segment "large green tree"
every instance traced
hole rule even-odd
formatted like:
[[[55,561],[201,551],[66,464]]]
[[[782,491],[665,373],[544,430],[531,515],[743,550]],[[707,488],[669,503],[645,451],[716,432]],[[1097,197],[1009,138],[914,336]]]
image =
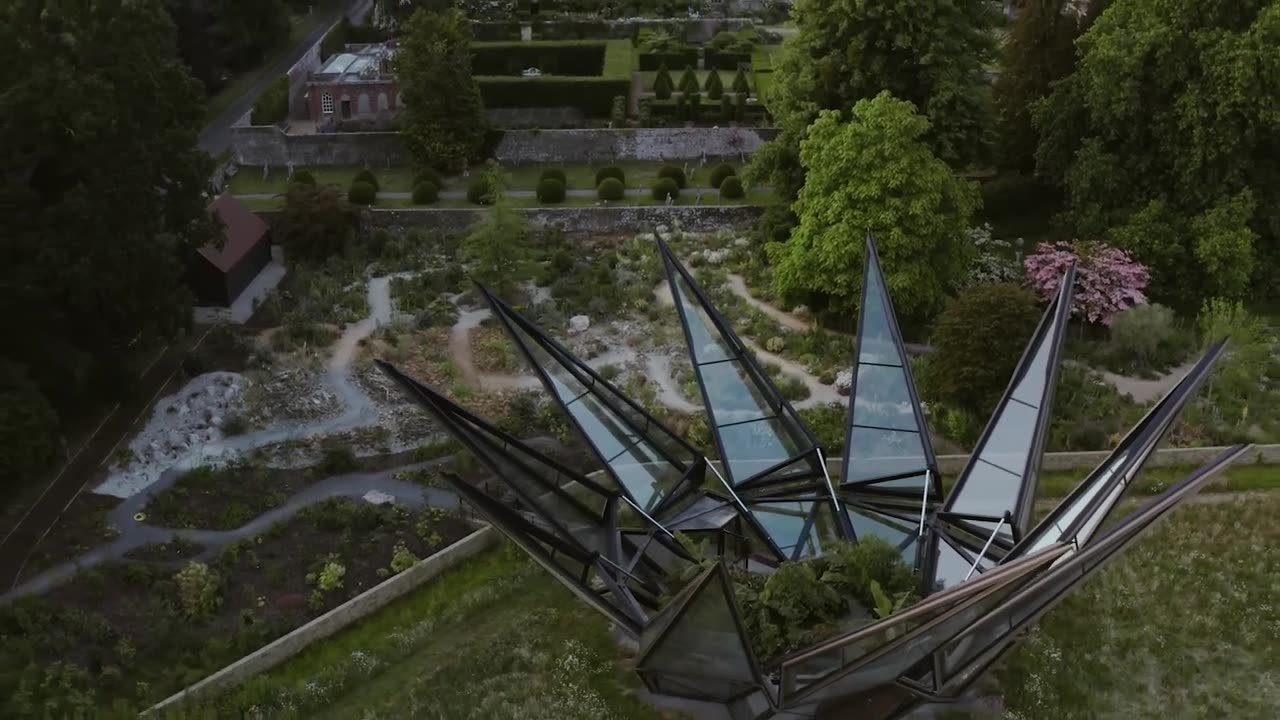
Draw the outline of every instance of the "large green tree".
[[[1152,296],[1164,303],[1192,310],[1207,296],[1241,297],[1248,290],[1250,274],[1257,289],[1273,295],[1280,283],[1280,54],[1280,0],[1244,0],[1206,3],[1193,0],[1126,0],[1112,4],[1077,42],[1078,68],[1039,105],[1036,115],[1042,136],[1037,156],[1039,173],[1066,188],[1069,218],[1079,236],[1106,239],[1131,251],[1153,270]]]
[[[404,97],[405,107],[401,114],[403,139],[418,166],[457,169],[478,152],[483,142],[486,126],[486,118],[479,88],[472,76],[470,51],[471,31],[466,17],[457,9],[434,13],[420,8],[413,15],[405,27],[396,61],[396,68]]]
[[[753,161],[753,176],[774,186],[785,197],[793,197],[804,180],[799,164],[799,144],[806,129],[821,110],[846,110],[857,101],[885,91],[915,104],[931,123],[927,140],[937,156],[959,168],[985,160],[991,133],[992,108],[988,72],[996,60],[995,26],[999,21],[999,3],[988,0],[797,0],[791,13],[799,31],[785,40],[766,102],[782,134]]]
[[[341,192],[332,186],[317,187],[295,182],[288,189],[283,207],[272,228],[275,241],[283,246],[289,258],[307,262],[322,262],[331,257],[342,254],[353,237],[355,220],[351,206]]]
[[[904,316],[922,318],[939,309],[950,287],[964,277],[972,249],[965,234],[980,200],[976,186],[954,175],[947,164],[933,154],[928,143],[930,122],[909,103],[884,92],[854,105],[851,116],[834,111],[823,111],[811,126],[799,152],[807,179],[793,208],[800,221],[788,242],[767,245],[770,260],[774,263],[774,290],[780,295],[852,317],[859,302],[865,233],[870,229],[875,234],[896,309]]]
[[[181,280],[183,253],[213,238],[214,226],[206,209],[211,160],[194,146],[204,113],[202,90],[176,55],[174,26],[158,0],[98,0],[91,2],[12,0],[0,4],[0,46],[6,49],[6,61],[0,64],[0,99],[8,110],[0,115],[0,210],[0,337],[0,358],[18,364],[60,412],[84,403],[94,389],[114,394],[128,388],[129,364],[150,341],[170,336],[190,322],[189,296]]]

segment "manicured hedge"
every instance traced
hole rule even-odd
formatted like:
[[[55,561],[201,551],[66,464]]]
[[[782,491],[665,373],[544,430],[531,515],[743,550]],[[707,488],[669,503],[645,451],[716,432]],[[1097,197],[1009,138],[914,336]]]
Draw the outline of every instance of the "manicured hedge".
[[[412,194],[412,199],[415,204],[432,204],[436,202],[438,198],[438,187],[433,183],[427,180],[419,181],[414,187]]]
[[[317,183],[312,173],[306,170],[300,170],[293,173],[293,174],[289,181],[292,184],[299,184],[314,187],[318,184]]]
[[[677,184],[679,188],[684,188],[687,184],[687,178],[682,168],[671,165],[665,165],[657,172],[658,178],[670,178]]]
[[[750,53],[716,51],[710,48],[706,48],[704,55],[707,69],[716,69],[733,71],[738,69],[741,64],[749,64],[752,60],[752,54]]]
[[[745,196],[744,189],[740,180],[736,175],[727,177],[722,182],[719,187],[721,197],[725,199],[739,199]]]
[[[553,179],[558,181],[567,187],[567,177],[564,171],[559,168],[547,168],[541,172],[539,180]]]
[[[725,164],[720,164],[713,169],[710,175],[710,183],[712,187],[720,188],[723,181],[728,178],[736,175],[736,171],[731,165]]]
[[[364,181],[357,181],[352,183],[348,193],[348,199],[352,204],[368,206],[373,204],[376,199],[377,191],[375,187],[369,183]]]
[[[479,205],[485,205],[492,204],[489,194],[490,190],[489,185],[485,177],[480,176],[472,179],[468,187],[467,196],[469,202]]]
[[[536,78],[528,78],[501,76],[477,76],[477,80],[486,108],[558,107],[562,106],[579,108],[590,117],[610,118],[614,96],[630,94],[630,79],[618,78],[578,78],[547,76]]]
[[[372,171],[366,168],[357,172],[353,179],[353,183],[361,182],[365,182],[372,186],[376,192],[380,189],[380,185]]]
[[[657,201],[662,202],[666,202],[667,198],[678,198],[681,189],[674,179],[667,177],[662,177],[652,186],[652,197]]]
[[[443,183],[438,173],[433,168],[425,168],[418,171],[414,178],[413,184],[415,187],[421,183],[425,182],[429,182],[437,188],[443,187]]]
[[[623,200],[625,193],[625,189],[622,181],[614,177],[608,177],[598,184],[597,190],[598,196],[601,200],[612,201]]]
[[[658,53],[638,53],[639,70],[644,71],[657,71],[661,65],[665,64],[669,67],[682,68],[686,66],[697,66],[698,58],[698,51],[694,48],[682,51]]]
[[[539,182],[536,191],[536,197],[540,202],[549,204],[560,203],[564,201],[566,194],[566,189],[564,183],[559,180],[552,178],[545,178]]]
[[[597,77],[603,74],[607,43],[603,41],[534,41],[529,43],[521,42],[474,43],[470,46],[473,53],[472,69],[474,74],[492,76],[519,76],[525,68],[536,67],[545,75],[584,77]]]
[[[622,168],[615,166],[608,166],[601,169],[596,173],[595,180],[597,187],[607,179],[612,178],[616,179],[621,183],[625,184],[625,173]]]
[[[281,75],[271,83],[253,105],[250,120],[250,125],[271,125],[285,121],[288,115],[289,83],[287,75]]]

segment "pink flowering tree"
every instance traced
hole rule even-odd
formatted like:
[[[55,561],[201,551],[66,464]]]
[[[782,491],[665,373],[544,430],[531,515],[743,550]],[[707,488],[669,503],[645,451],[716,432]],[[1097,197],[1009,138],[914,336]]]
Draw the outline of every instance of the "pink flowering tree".
[[[1150,279],[1147,267],[1132,259],[1128,253],[1099,242],[1077,241],[1073,243],[1041,243],[1034,254],[1027,256],[1024,260],[1027,282],[1042,299],[1049,300],[1056,294],[1064,272],[1071,262],[1076,262],[1076,286],[1073,303],[1073,314],[1084,317],[1088,322],[1109,325],[1116,314],[1128,308],[1148,302],[1145,291]]]

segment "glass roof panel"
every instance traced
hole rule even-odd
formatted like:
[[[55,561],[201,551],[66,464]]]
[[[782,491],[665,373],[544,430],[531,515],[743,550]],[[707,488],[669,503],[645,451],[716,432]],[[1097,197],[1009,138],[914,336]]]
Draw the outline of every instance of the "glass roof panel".
[[[710,408],[715,424],[719,426],[767,417],[772,417],[777,414],[761,391],[755,384],[739,361],[733,360],[702,366],[700,370],[710,404]]]
[[[682,312],[688,325],[692,341],[691,350],[695,364],[703,364],[732,358],[736,356],[729,344],[715,326],[696,298],[694,293],[683,278],[677,274],[675,278],[675,286],[680,296],[677,309]]]
[[[919,426],[913,409],[905,375],[902,368],[863,364],[858,367],[856,391],[853,401],[853,421],[855,425],[915,431],[919,432]]]
[[[1000,518],[1007,512],[1012,511],[1021,482],[1022,477],[980,460],[972,464],[963,492],[955,496],[951,511],[956,513]]]
[[[1050,375],[1049,359],[1053,349],[1053,343],[1048,341],[1042,341],[1036,348],[1023,376],[1013,390],[1012,397],[1035,408],[1039,408],[1043,400],[1044,391],[1048,383]]]
[[[914,566],[916,555],[915,543],[918,538],[918,527],[910,525],[896,518],[862,507],[846,506],[848,516],[853,526],[856,538],[862,538],[869,535],[881,538],[894,547],[900,549],[908,563]]]
[[[913,475],[890,480],[868,483],[857,486],[857,488],[872,491],[880,489],[889,489],[899,491],[910,491],[916,495],[922,495],[927,481],[927,475],[923,474]]]
[[[608,462],[610,466],[639,506],[649,513],[657,505],[658,501],[671,491],[683,476],[679,468],[666,461],[654,448],[642,442],[637,442]]]
[[[937,542],[935,581],[935,592],[960,584],[965,580],[973,564],[962,555],[944,539],[939,538]]]
[[[677,610],[678,615],[641,661],[641,670],[675,678],[704,678],[713,682],[704,683],[692,682],[691,687],[700,688],[709,696],[723,701],[748,690],[756,684],[746,644],[735,620],[730,598],[726,595],[724,583],[713,572],[684,607]]]
[[[776,418],[759,420],[718,428],[726,457],[726,466],[730,482],[735,485],[784,462],[809,449],[797,443],[783,420]]]
[[[802,547],[797,557],[802,558],[820,555],[827,540],[838,537],[829,512],[822,511],[830,505],[825,501],[811,501],[800,501],[747,503],[748,509],[787,558],[793,557],[798,544]]]
[[[927,464],[920,434],[915,432],[876,429],[853,426],[844,468],[844,483],[851,483],[924,470]]]
[[[883,285],[879,268],[875,266],[865,277],[866,286],[864,294],[865,301],[862,309],[858,361],[878,364],[901,366],[903,362],[895,343],[890,323],[886,292]],[[870,263],[875,264],[873,257],[867,259]]]

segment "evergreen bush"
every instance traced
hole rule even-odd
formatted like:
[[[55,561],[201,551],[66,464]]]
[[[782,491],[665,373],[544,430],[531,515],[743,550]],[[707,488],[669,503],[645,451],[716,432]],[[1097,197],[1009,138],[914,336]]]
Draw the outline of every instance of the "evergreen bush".
[[[732,176],[736,175],[736,170],[729,164],[722,163],[716,166],[712,171],[710,175],[710,182],[712,187],[719,189],[724,180]]]
[[[689,119],[695,122],[700,119],[701,111],[701,94],[697,92],[693,92],[688,95],[689,111]]]
[[[317,183],[312,173],[305,170],[299,170],[301,171],[296,171],[290,179],[290,184],[300,184],[312,187],[315,187]]]
[[[601,169],[596,173],[595,178],[596,185],[598,186],[605,180],[609,178],[616,178],[620,183],[625,185],[625,173],[623,169],[617,166],[608,166]]]
[[[699,85],[695,71],[692,66],[686,66],[679,83],[678,89],[683,93],[687,94],[698,91]]]
[[[652,186],[652,195],[654,199],[660,202],[666,202],[669,198],[673,199],[678,198],[680,190],[680,185],[671,177],[662,177]]]
[[[719,71],[713,70],[708,76],[703,88],[706,92],[708,98],[712,100],[719,100],[723,94],[724,90]]]
[[[744,95],[750,94],[750,85],[744,68],[739,67],[731,85],[732,92]]]
[[[566,194],[565,184],[559,180],[554,178],[545,178],[539,182],[536,191],[537,198],[540,202],[550,204],[560,203],[564,201]]]
[[[730,93],[725,93],[720,96],[721,104],[720,114],[723,121],[728,122],[734,120],[734,114],[733,95]]]
[[[415,175],[413,183],[414,187],[423,182],[430,182],[437,188],[441,188],[444,184],[439,174],[433,168],[427,167],[418,170]]]
[[[613,103],[611,111],[611,120],[614,127],[622,127],[626,124],[627,118],[627,96],[618,95],[613,99]]]
[[[719,187],[721,197],[725,199],[740,199],[744,197],[744,189],[740,179],[735,175],[727,177],[723,180]]]
[[[670,73],[664,62],[659,68],[655,77],[652,88],[655,95],[660,99],[666,99],[670,97],[673,90],[674,86]]]
[[[490,195],[490,188],[486,178],[482,175],[472,179],[468,186],[467,195],[467,200],[473,204],[482,205],[488,205],[493,203],[492,199]]]
[[[348,193],[348,201],[355,205],[370,206],[376,201],[377,191],[375,187],[367,181],[361,180],[356,180],[350,187]]]
[[[359,171],[354,177],[352,182],[366,182],[373,187],[374,191],[380,191],[380,186],[375,176],[372,171],[366,168]]]
[[[687,185],[687,178],[682,168],[672,165],[664,165],[658,172],[658,179],[667,178],[672,179],[679,189],[684,189]]]
[[[549,179],[557,180],[566,187],[568,184],[566,175],[562,168],[547,168],[540,173],[539,182]]]
[[[607,177],[597,186],[597,192],[599,199],[607,201],[618,201],[624,199],[625,189],[623,182],[614,177]]]
[[[415,185],[413,190],[412,197],[413,202],[420,205],[429,204],[434,204],[438,198],[438,189],[436,185],[428,180],[423,180]]]

